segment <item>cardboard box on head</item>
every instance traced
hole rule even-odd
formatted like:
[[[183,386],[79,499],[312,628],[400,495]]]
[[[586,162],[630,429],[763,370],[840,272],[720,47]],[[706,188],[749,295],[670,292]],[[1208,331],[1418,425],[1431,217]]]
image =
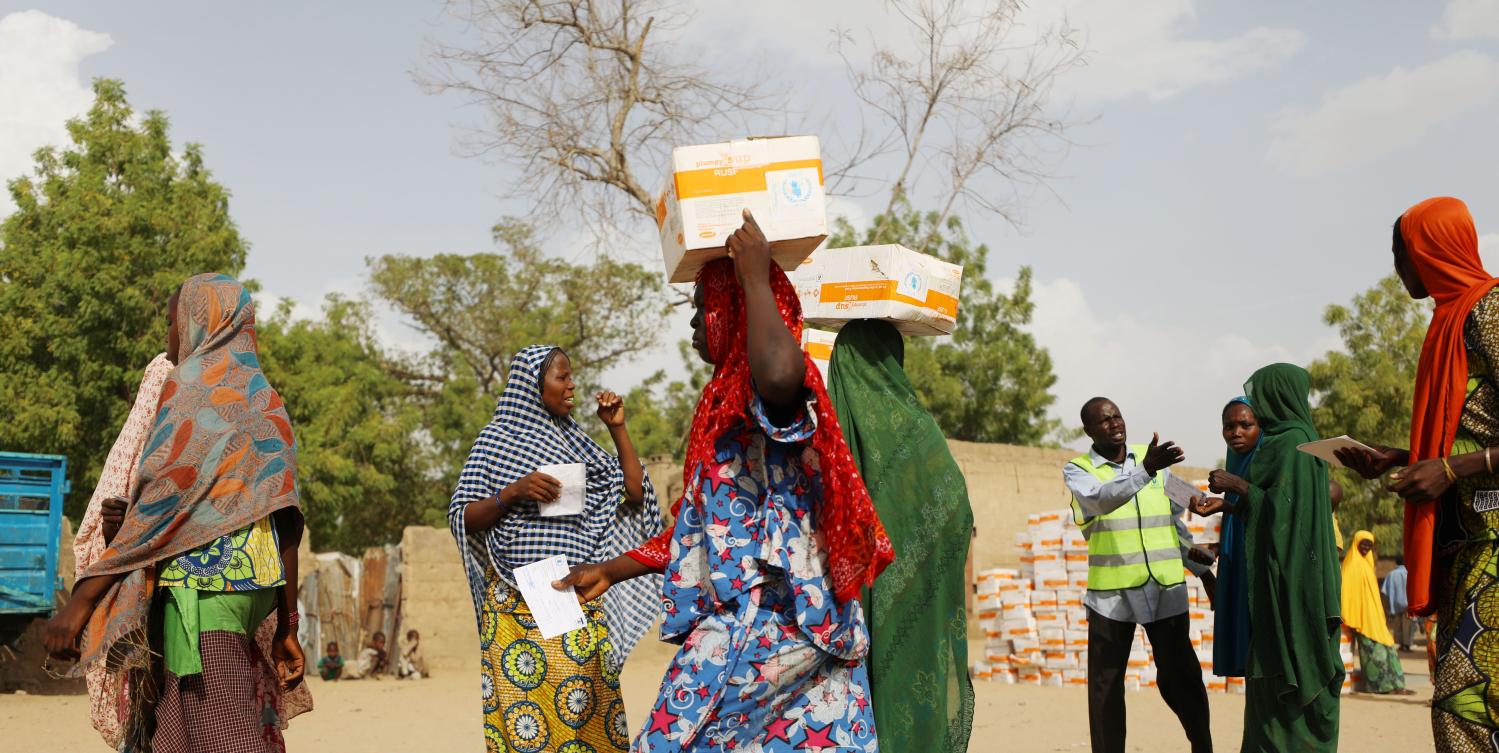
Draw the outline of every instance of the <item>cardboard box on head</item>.
[[[802,338],[802,348],[811,358],[813,362],[817,367],[825,383],[828,378],[828,369],[833,347],[838,333],[808,327],[804,327]]]
[[[773,259],[789,274],[825,239],[828,233],[819,140],[812,136],[793,137],[758,138],[674,149],[666,184],[657,199],[656,214],[665,266],[669,283],[693,282],[702,264],[727,256],[726,239],[743,224],[743,209],[749,209],[770,244]]]
[[[891,322],[903,335],[950,335],[955,327],[963,267],[892,244],[820,250],[813,254],[791,277],[802,303],[804,319],[808,325],[837,330],[848,321],[858,319],[878,319]]]

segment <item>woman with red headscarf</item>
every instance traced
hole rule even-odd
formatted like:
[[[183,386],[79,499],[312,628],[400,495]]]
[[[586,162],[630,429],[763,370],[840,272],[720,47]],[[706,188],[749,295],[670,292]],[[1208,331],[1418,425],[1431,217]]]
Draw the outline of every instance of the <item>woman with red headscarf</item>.
[[[684,495],[674,508],[675,526],[641,547],[606,563],[576,567],[558,586],[576,585],[580,600],[593,600],[612,584],[651,572],[664,572],[662,640],[682,644],[634,748],[642,753],[747,749],[790,753],[808,748],[878,750],[865,658],[870,640],[857,596],[893,558],[893,552],[843,438],[820,374],[800,350],[801,312],[793,287],[770,257],[769,244],[748,211],[743,225],[727,241],[732,260],[713,261],[699,272],[695,294],[694,347],[715,368],[694,414],[684,471]]]
[[[1410,450],[1387,448],[1339,453],[1342,462],[1371,480],[1398,466],[1407,466],[1389,475],[1390,488],[1407,501],[1404,536],[1410,611],[1437,615],[1437,661],[1432,708],[1437,751],[1492,751],[1499,734],[1499,564],[1499,418],[1499,282],[1484,269],[1478,253],[1476,228],[1466,206],[1456,198],[1438,197],[1414,205],[1396,221],[1393,244],[1396,271],[1413,299],[1434,298],[1436,305],[1420,357],[1414,389]]]

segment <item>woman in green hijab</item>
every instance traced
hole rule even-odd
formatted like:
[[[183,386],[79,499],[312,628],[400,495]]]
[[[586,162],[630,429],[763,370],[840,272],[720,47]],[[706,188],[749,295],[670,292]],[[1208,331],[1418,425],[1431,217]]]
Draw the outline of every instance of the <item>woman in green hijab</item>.
[[[964,477],[950,453],[941,428],[921,404],[903,368],[904,345],[900,333],[888,322],[858,319],[842,327],[830,359],[828,388],[848,445],[898,556],[862,598],[872,639],[868,662],[879,747],[888,751],[926,751],[960,753],[967,750],[974,712],[974,694],[967,667],[965,568],[973,521]]]
[[[1256,371],[1244,387],[1262,427],[1262,440],[1244,478],[1217,469],[1210,476],[1212,492],[1237,494],[1241,500],[1231,509],[1220,499],[1197,499],[1193,509],[1203,515],[1226,510],[1240,516],[1244,523],[1251,629],[1242,753],[1278,752],[1295,753],[1337,750],[1340,693],[1345,673],[1338,649],[1341,600],[1340,572],[1333,532],[1326,463],[1296,449],[1298,445],[1318,439],[1308,400],[1310,381],[1307,371],[1291,364],[1275,364]]]

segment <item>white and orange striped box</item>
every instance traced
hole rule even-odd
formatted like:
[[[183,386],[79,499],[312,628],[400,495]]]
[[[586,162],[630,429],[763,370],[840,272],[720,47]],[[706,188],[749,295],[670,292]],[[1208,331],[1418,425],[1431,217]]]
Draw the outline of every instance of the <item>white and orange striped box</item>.
[[[962,274],[961,266],[893,244],[818,250],[791,277],[802,303],[804,319],[808,324],[835,329],[853,319],[878,319],[888,321],[904,334],[910,336],[951,334],[955,327]]]
[[[673,149],[668,179],[656,202],[656,214],[668,282],[692,282],[703,263],[727,256],[726,239],[743,224],[742,210],[749,209],[770,242],[773,259],[788,273],[798,267],[826,237],[828,230],[819,139],[814,136],[757,138]]]

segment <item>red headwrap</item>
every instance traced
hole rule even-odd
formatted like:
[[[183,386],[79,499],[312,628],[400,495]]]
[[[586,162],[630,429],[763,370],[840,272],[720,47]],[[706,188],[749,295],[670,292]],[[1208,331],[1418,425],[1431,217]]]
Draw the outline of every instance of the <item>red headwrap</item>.
[[[1479,257],[1476,228],[1466,205],[1456,198],[1442,197],[1425,200],[1407,210],[1400,220],[1400,231],[1409,260],[1437,305],[1423,345],[1414,388],[1409,462],[1446,456],[1450,452],[1458,427],[1466,392],[1468,373],[1463,327],[1475,303],[1499,283],[1486,272]],[[1407,586],[1410,612],[1428,615],[1435,607],[1431,600],[1433,547],[1436,512],[1435,499],[1407,504],[1404,525],[1405,560],[1409,571]]]
[[[805,354],[805,386],[814,397],[817,425],[812,442],[818,456],[823,495],[817,513],[817,526],[824,536],[835,597],[842,602],[857,597],[861,588],[872,583],[894,557],[893,548],[849,452],[819,371]],[[743,292],[736,279],[732,260],[722,259],[703,266],[696,281],[704,296],[702,308],[708,348],[716,369],[705,387],[693,417],[684,470],[684,488],[693,489],[696,469],[714,460],[716,441],[745,419],[753,397],[747,347],[747,326]],[[800,340],[803,323],[799,300],[791,283],[778,265],[771,264],[771,287],[780,315],[793,336]]]

